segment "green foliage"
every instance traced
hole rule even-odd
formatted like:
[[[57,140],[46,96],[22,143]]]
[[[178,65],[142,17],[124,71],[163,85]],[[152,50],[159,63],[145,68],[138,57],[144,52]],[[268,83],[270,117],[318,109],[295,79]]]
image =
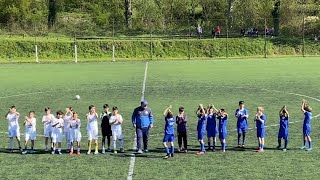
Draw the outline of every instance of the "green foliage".
[[[153,39],[152,41],[135,39],[131,40],[95,40],[89,41],[81,40],[76,42],[78,49],[78,58],[83,61],[98,60],[111,60],[112,54],[112,46],[115,45],[115,57],[118,59],[136,60],[143,59],[187,59],[188,57],[195,58],[210,58],[237,57],[247,57],[258,56],[263,57],[265,53],[264,44],[264,39],[256,38],[230,38],[226,43],[226,39],[205,39],[201,40],[197,39],[183,39],[175,40]],[[74,42],[70,40],[57,40],[53,39],[49,41],[43,40],[37,40],[37,44],[41,61],[69,61],[74,59]],[[20,62],[23,60],[34,61],[34,41],[14,39],[6,39],[0,41],[0,59],[9,62]],[[276,38],[267,40],[267,56],[295,55],[302,55],[303,51],[303,44],[301,39],[295,38]],[[306,55],[320,55],[320,44],[308,39],[305,44],[305,51]]]

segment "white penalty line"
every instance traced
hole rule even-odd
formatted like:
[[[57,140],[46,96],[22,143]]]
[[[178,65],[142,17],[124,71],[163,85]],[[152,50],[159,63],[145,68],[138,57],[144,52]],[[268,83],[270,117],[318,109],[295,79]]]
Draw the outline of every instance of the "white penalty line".
[[[134,172],[135,160],[135,156],[134,151],[136,150],[137,146],[137,137],[135,132],[135,135],[133,145],[133,150],[131,155],[129,169],[128,173],[127,180],[132,180]],[[143,78],[142,92],[141,101],[145,100],[144,99],[146,85],[147,75],[148,67],[148,63],[147,61],[145,65],[144,80]]]

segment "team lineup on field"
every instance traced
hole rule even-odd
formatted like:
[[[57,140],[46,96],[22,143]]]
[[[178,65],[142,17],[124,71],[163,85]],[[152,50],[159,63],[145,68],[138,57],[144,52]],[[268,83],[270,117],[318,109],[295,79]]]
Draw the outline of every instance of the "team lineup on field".
[[[62,136],[65,137],[67,144],[66,150],[71,155],[75,154],[80,155],[80,147],[82,136],[80,128],[82,124],[79,118],[78,112],[74,112],[72,107],[66,107],[66,114],[61,111],[57,111],[55,116],[51,114],[51,110],[48,106],[42,119],[44,127],[45,147],[45,151],[49,151],[49,139],[50,141],[51,154],[62,154],[61,149]],[[86,126],[88,141],[88,149],[87,154],[91,154],[92,144],[94,144],[94,154],[99,154],[98,131],[99,131],[98,122],[100,118],[101,122],[100,128],[102,133],[101,153],[111,152],[111,139],[113,153],[117,154],[117,141],[120,146],[120,153],[124,153],[122,127],[123,119],[115,105],[110,113],[108,104],[103,104],[104,112],[99,116],[96,111],[96,107],[92,105],[89,106],[89,111],[86,116]],[[196,155],[202,155],[206,152],[205,147],[205,133],[207,136],[207,150],[216,151],[216,139],[217,133],[221,144],[221,151],[226,152],[228,127],[227,129],[229,116],[225,109],[217,109],[213,104],[209,104],[207,108],[204,108],[203,104],[199,104],[196,113],[198,118],[197,131],[197,138],[200,144],[200,149]],[[186,153],[188,150],[187,141],[187,126],[188,118],[183,107],[179,107],[179,113],[175,118],[171,104],[163,113],[165,126],[164,131],[163,144],[166,154],[164,160],[174,156],[175,128],[175,123],[177,127],[178,145],[178,152],[182,152]],[[25,138],[24,150],[22,150],[20,139],[20,131],[19,122],[20,114],[16,111],[16,107],[13,105],[5,116],[8,122],[8,132],[10,140],[10,152],[14,152],[14,146],[13,137],[17,139],[19,149],[24,154],[28,153],[27,145],[30,139],[31,145],[30,154],[35,152],[34,146],[36,138],[36,120],[34,111],[30,111],[24,120],[25,130],[24,136]],[[146,100],[142,100],[140,106],[134,109],[132,116],[132,125],[136,129],[137,141],[137,146],[136,153],[141,154],[148,151],[149,131],[154,126],[154,118]],[[246,134],[248,130],[249,115],[248,110],[244,108],[244,101],[239,101],[239,107],[235,112],[235,117],[237,121],[238,147],[243,149],[246,144]],[[303,146],[300,148],[312,151],[311,130],[312,109],[306,100],[302,100],[301,109],[305,117],[303,123]],[[278,149],[281,149],[281,140],[284,139],[284,146],[283,151],[287,150],[289,135],[289,113],[287,107],[283,106],[279,112],[279,116]],[[264,148],[265,144],[264,139],[266,135],[265,126],[267,119],[263,107],[258,107],[254,119],[257,134],[258,146],[257,152],[264,152]],[[306,148],[306,141],[310,145]],[[170,149],[166,143],[170,142]]]

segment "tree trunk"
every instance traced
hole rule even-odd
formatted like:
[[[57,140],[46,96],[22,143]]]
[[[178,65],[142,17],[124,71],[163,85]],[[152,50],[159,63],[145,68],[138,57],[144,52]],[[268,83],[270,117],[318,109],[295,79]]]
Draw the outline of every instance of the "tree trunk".
[[[57,11],[57,0],[48,0],[48,29],[51,29],[54,25],[56,21]]]
[[[133,12],[132,11],[132,0],[125,0],[125,14],[126,24],[128,28],[131,28],[132,26],[132,22],[131,20]]]
[[[233,1],[235,0],[228,0],[228,8],[227,15],[229,28],[232,27],[233,21],[233,14],[232,16],[233,9]]]
[[[275,36],[278,36],[280,33],[280,0],[274,0],[275,3],[273,12],[272,12],[274,27],[274,32]]]

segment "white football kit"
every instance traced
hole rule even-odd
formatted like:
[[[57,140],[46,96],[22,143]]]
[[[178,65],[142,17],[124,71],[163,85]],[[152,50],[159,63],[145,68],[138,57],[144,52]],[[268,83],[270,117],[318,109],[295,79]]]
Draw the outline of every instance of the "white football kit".
[[[7,118],[8,122],[8,133],[10,138],[15,137],[19,137],[20,135],[20,129],[18,121],[19,119],[19,115],[15,114],[9,113],[6,118]]]
[[[26,121],[25,126],[25,141],[28,141],[29,139],[32,140],[36,140],[36,120],[37,119],[33,118],[31,119],[31,123]]]
[[[52,127],[52,142],[54,143],[58,142],[62,142],[62,135],[63,135],[62,131],[64,124],[63,120],[62,118],[58,119],[54,118],[55,119],[51,122],[51,126],[57,124],[55,127]]]
[[[76,120],[74,120],[74,119],[70,121],[70,142],[79,142],[81,141],[81,137],[82,137],[80,129],[81,125],[81,121],[80,119]]]
[[[93,140],[97,140],[98,138],[98,116],[95,114],[89,114],[87,118],[88,121],[87,125],[87,129],[88,139],[89,141]]]
[[[44,124],[44,137],[51,137],[52,135],[52,122],[55,118],[54,115],[50,114],[51,115],[44,115],[42,119],[42,123]]]

